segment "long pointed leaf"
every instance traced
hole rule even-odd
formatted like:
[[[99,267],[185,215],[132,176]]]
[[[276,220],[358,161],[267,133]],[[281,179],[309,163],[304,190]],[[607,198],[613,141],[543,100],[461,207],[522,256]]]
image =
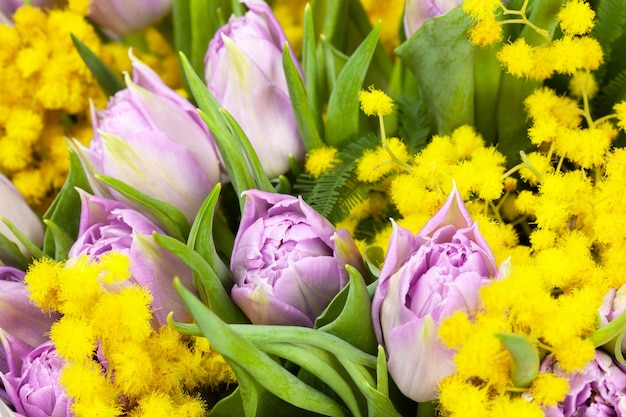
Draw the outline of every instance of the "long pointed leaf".
[[[359,129],[359,103],[358,94],[361,89],[371,60],[377,44],[380,31],[380,22],[356,50],[341,71],[336,81],[329,100],[326,123],[326,144],[333,146],[337,146],[350,137],[358,133]]]
[[[173,254],[186,264],[193,271],[194,276],[202,287],[196,289],[204,295],[203,300],[211,310],[215,311],[220,318],[229,323],[244,323],[248,322],[245,316],[234,303],[215,272],[207,262],[203,259],[201,255],[185,244],[169,236],[154,233],[154,239],[158,244]]]
[[[166,232],[171,236],[181,241],[186,239],[189,231],[189,224],[185,216],[175,207],[167,203],[152,197],[115,178],[103,175],[96,175],[96,178],[111,187],[130,200],[141,207],[162,225]]]
[[[223,114],[220,110],[221,106],[209,91],[204,83],[194,71],[190,63],[185,55],[181,53],[181,60],[186,78],[193,95],[201,110],[200,115],[207,125],[213,134],[221,156],[222,156],[234,188],[239,197],[244,190],[254,188],[255,184],[254,180],[247,163],[241,158],[242,150],[237,141],[231,132]],[[243,198],[240,198],[240,208],[243,208]]]
[[[232,115],[223,108],[219,109],[223,115],[232,135],[237,141],[245,157],[256,188],[257,189],[270,192],[274,192],[275,190],[263,169],[259,159],[247,136],[239,124]]]
[[[31,254],[36,258],[40,258],[45,255],[44,252],[25,235],[11,222],[6,218],[0,215],[0,221],[2,221]]]
[[[125,86],[121,79],[114,74],[100,59],[97,55],[92,52],[88,47],[72,34],[70,34],[73,43],[79,54],[104,92],[108,96],[112,96],[117,92],[124,89]]]
[[[311,101],[307,97],[307,92],[299,72],[292,59],[292,55],[286,45],[283,54],[283,66],[285,73],[288,89],[295,116],[305,147],[307,151],[324,145],[317,128],[314,114],[310,106]]]
[[[263,387],[279,398],[298,407],[324,415],[341,417],[347,414],[336,402],[320,392],[307,385],[285,369],[243,337],[233,330],[232,327],[221,321],[217,315],[206,307],[190,292],[181,285],[179,280],[175,280],[174,284],[177,291],[198,325],[213,347],[217,351],[232,365],[236,375],[238,368],[242,368]]]
[[[211,192],[202,205],[191,227],[187,244],[204,258],[218,276],[224,288],[229,289],[232,285],[232,280],[230,271],[221,259],[218,254],[213,237],[214,230],[213,225],[215,215],[215,211],[220,193],[221,188],[221,184],[216,184]]]
[[[74,239],[77,237],[81,212],[81,200],[76,187],[91,193],[91,188],[89,182],[79,158],[75,151],[69,147],[70,165],[70,169],[68,177],[61,190],[43,217],[50,220],[60,227],[67,235]],[[55,255],[55,239],[48,228],[44,235],[43,252],[53,259]]]

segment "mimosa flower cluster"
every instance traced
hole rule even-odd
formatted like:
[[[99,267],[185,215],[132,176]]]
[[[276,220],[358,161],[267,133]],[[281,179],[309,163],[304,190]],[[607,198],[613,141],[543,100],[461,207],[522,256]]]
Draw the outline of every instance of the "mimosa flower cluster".
[[[626,192],[626,67],[626,9],[616,0],[404,1],[294,1],[77,0],[21,5],[0,0],[0,38],[9,46],[0,52],[0,83],[13,87],[0,101],[0,232],[0,410],[20,417],[121,416],[351,416],[360,417],[559,416],[619,415],[626,399]]]

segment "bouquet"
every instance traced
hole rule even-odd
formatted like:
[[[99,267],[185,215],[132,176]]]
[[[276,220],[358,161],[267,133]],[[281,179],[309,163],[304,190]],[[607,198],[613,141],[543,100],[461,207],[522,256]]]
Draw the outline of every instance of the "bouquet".
[[[285,0],[41,0],[0,0],[0,196],[0,414],[10,416],[212,416],[619,416],[626,415],[626,192],[626,4],[621,0],[467,0],[463,1]]]

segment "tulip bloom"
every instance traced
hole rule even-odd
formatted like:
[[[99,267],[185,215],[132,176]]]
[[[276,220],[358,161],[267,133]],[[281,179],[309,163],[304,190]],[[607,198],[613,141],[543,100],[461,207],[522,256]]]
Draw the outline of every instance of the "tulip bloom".
[[[12,15],[17,9],[25,3],[23,0],[0,0],[0,13],[8,17]],[[54,0],[32,0],[31,5],[38,7],[51,7],[58,1]]]
[[[0,373],[14,372],[19,371],[22,362],[33,349],[48,340],[47,334],[53,322],[58,318],[58,314],[45,314],[30,301],[28,292],[25,287],[24,280],[25,273],[18,269],[6,266],[0,266]]]
[[[422,26],[426,20],[444,14],[453,9],[463,2],[461,0],[407,0],[405,8],[404,25],[407,39]]]
[[[547,408],[543,409],[545,417],[602,417],[623,416],[626,411],[626,374],[624,366],[615,362],[612,357],[600,350],[596,350],[596,357],[580,372],[568,374],[562,371],[552,356],[545,357],[540,369],[544,372],[553,372],[558,375],[569,378],[570,390],[565,399],[556,407]]]
[[[2,380],[6,389],[9,401],[16,409],[17,413],[27,417],[69,417],[73,415],[70,409],[70,402],[59,380],[60,373],[65,363],[63,359],[56,355],[56,350],[52,342],[47,341],[32,351],[24,361],[19,373],[3,375]]]
[[[166,202],[181,210],[189,221],[193,220],[205,198],[220,179],[220,161],[215,144],[205,124],[197,113],[196,108],[164,84],[157,74],[139,60],[133,60],[133,81],[127,80],[127,88],[119,92],[110,100],[106,110],[94,112],[94,137],[87,149],[80,147],[88,172],[102,174],[116,178],[150,196]],[[92,187],[103,196],[110,196],[95,182]],[[129,204],[124,198],[113,192],[114,198]]]
[[[249,190],[244,193],[246,198],[241,221],[235,242],[231,262],[231,267],[235,284],[231,292],[234,301],[254,324],[274,324],[313,327],[315,320],[350,279],[344,265],[349,264],[362,270],[362,259],[351,236],[344,230],[335,231],[331,223],[316,212],[300,198],[255,190]]]
[[[439,326],[443,319],[458,311],[473,315],[479,308],[479,289],[495,276],[497,271],[493,254],[478,230],[477,224],[472,221],[458,192],[455,188],[445,204],[416,236],[394,223],[388,251],[379,279],[379,283],[372,301],[373,323],[379,343],[383,344],[387,351],[389,372],[399,388],[408,398],[421,402],[434,400],[437,396],[436,390],[439,380],[454,373],[453,357],[455,352],[444,346],[437,336]]]
[[[304,156],[304,146],[295,119],[282,66],[282,54],[287,40],[285,35],[267,3],[256,0],[243,1],[249,10],[243,17],[231,17],[228,23],[217,31],[209,46],[205,59],[205,76],[208,87],[219,103],[237,120],[253,146],[268,177],[275,177],[288,171],[290,156],[300,161]]]
[[[108,29],[119,35],[124,35],[140,31],[157,22],[170,12],[171,8],[171,0],[135,0],[131,1],[123,0],[95,0],[90,3],[90,17],[99,25],[106,29]]]
[[[43,226],[41,221],[28,205],[21,194],[6,177],[0,174],[0,194],[2,197],[2,203],[0,206],[0,217],[5,217],[12,223],[35,244],[39,246],[43,243]],[[4,223],[0,221],[0,233],[16,243],[25,255],[29,255],[27,250],[17,239],[14,235]]]
[[[147,288],[153,297],[152,306],[156,322],[158,326],[167,324],[166,316],[172,310],[177,318],[190,319],[190,315],[171,284],[174,277],[179,277],[184,286],[193,291],[192,274],[189,268],[176,257],[158,245],[152,237],[153,232],[163,233],[155,224],[141,214],[118,202],[80,192],[82,202],[81,215],[78,238],[68,254],[70,258],[86,255],[95,259],[110,251],[118,251],[130,257],[131,281]]]

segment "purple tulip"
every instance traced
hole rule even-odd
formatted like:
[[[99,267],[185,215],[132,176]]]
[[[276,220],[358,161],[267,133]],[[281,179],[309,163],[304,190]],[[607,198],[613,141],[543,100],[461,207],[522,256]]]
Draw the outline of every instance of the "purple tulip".
[[[78,238],[68,254],[70,258],[86,255],[97,260],[105,253],[115,251],[128,255],[130,259],[131,282],[146,287],[150,292],[153,298],[152,306],[157,326],[166,325],[168,312],[173,311],[175,316],[190,320],[191,316],[178,296],[172,284],[173,277],[178,277],[187,288],[193,291],[191,270],[176,257],[158,245],[152,237],[153,232],[163,233],[155,224],[138,212],[129,208],[122,203],[104,198],[90,195],[81,191],[82,207]]]
[[[90,17],[99,25],[106,29],[110,30],[119,35],[131,34],[142,30],[157,22],[170,12],[172,0],[93,0],[90,5]]]
[[[2,377],[8,396],[9,401],[15,408],[17,412],[25,417],[67,417],[72,416],[70,409],[70,402],[59,380],[61,370],[64,365],[64,360],[56,355],[55,347],[51,341],[47,341],[32,351],[24,361],[18,374],[9,373]]]
[[[304,146],[295,120],[282,65],[282,52],[287,40],[283,31],[266,2],[257,0],[243,1],[249,10],[243,17],[232,17],[226,25],[218,30],[210,43],[205,59],[205,75],[208,87],[219,103],[237,120],[253,146],[268,177],[275,177],[288,171],[290,156],[300,161],[304,156]]]
[[[300,198],[255,190],[244,191],[246,199],[231,259],[231,267],[235,283],[231,293],[233,300],[254,324],[274,324],[313,327],[315,320],[342,288],[347,284],[349,278],[345,267],[346,263],[362,270],[362,259],[350,235],[344,230],[335,231],[331,223],[316,212]]]
[[[549,417],[603,417],[626,416],[626,374],[624,366],[618,364],[607,354],[600,350],[596,350],[596,357],[580,372],[567,374],[559,368],[558,363],[554,361],[553,355],[546,357],[542,363],[541,372],[551,372],[569,379],[570,390],[566,397],[558,406],[544,409],[544,416]]]
[[[406,3],[404,19],[404,26],[407,39],[422,26],[427,19],[442,15],[453,9],[463,2],[461,0],[407,0]]]
[[[32,211],[21,194],[7,178],[0,174],[0,194],[2,197],[2,202],[0,205],[0,217],[6,217],[21,232],[35,244],[39,246],[43,243],[43,226],[39,216]],[[23,253],[28,256],[29,252],[18,240],[15,236],[4,223],[0,220],[0,233],[16,243]]]
[[[58,314],[45,314],[30,301],[29,294],[25,287],[24,280],[25,273],[18,269],[6,266],[0,266],[0,373],[15,372],[19,370],[22,362],[33,349],[48,340],[47,334],[53,322],[58,318]]]
[[[15,11],[26,2],[22,0],[0,0],[0,13],[7,17],[12,16]],[[51,7],[58,1],[54,0],[32,0],[31,5],[38,7]]]
[[[385,346],[388,356],[389,372],[399,388],[407,397],[419,402],[435,400],[438,381],[454,372],[453,358],[454,351],[444,346],[437,336],[439,326],[443,319],[458,311],[473,315],[479,308],[479,289],[495,276],[497,271],[493,254],[478,230],[477,224],[472,221],[458,192],[455,188],[445,204],[416,236],[394,223],[388,251],[379,279],[379,283],[372,302],[373,321],[378,341]]]
[[[135,59],[133,63],[133,81],[127,80],[128,88],[120,91],[110,100],[106,110],[94,112],[94,137],[87,149],[79,147],[88,171],[93,174],[103,174],[116,178],[150,196],[166,202],[178,208],[192,221],[201,205],[214,186],[220,179],[220,161],[215,144],[205,124],[201,119],[195,107],[164,84],[157,74],[144,64]],[[117,193],[110,193],[94,182],[93,187],[97,194],[132,204]]]

